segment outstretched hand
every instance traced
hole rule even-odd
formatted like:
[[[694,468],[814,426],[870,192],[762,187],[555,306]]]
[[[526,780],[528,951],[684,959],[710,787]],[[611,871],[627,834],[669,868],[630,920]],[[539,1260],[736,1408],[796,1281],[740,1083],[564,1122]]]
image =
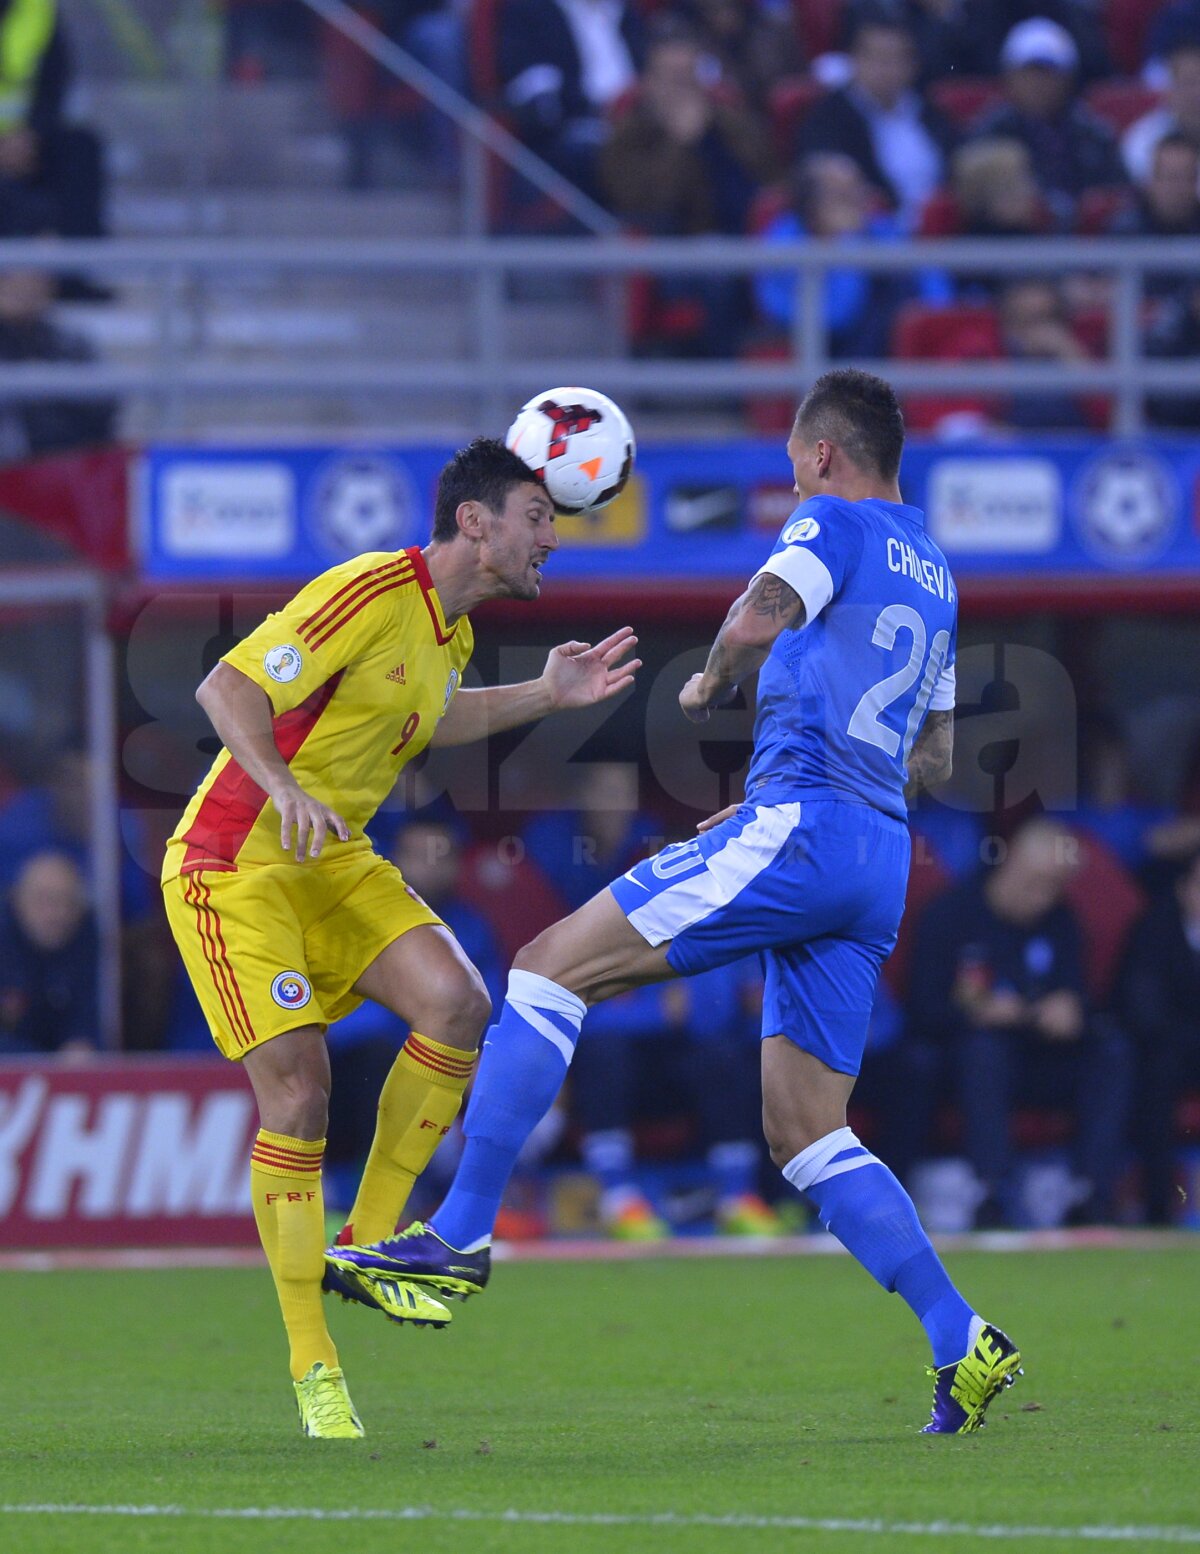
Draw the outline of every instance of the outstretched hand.
[[[636,646],[638,640],[631,627],[623,627],[594,646],[585,642],[572,641],[555,647],[550,653],[542,676],[555,710],[587,706],[614,696],[633,684],[642,660],[626,658]]]

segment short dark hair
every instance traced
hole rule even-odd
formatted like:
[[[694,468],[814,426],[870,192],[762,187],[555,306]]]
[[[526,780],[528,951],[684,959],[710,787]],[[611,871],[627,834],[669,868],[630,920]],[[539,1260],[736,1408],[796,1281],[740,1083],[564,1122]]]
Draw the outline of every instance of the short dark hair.
[[[441,471],[438,480],[431,537],[433,541],[452,541],[459,532],[456,517],[458,507],[463,502],[475,500],[497,513],[502,511],[510,491],[516,486],[527,483],[541,484],[532,469],[498,439],[478,437],[454,454]]]
[[[1157,162],[1159,154],[1164,150],[1184,150],[1194,157],[1200,154],[1200,150],[1194,141],[1180,131],[1169,131],[1159,139],[1153,149],[1152,158],[1152,165]]]
[[[893,388],[883,379],[857,369],[841,368],[824,373],[811,387],[797,410],[793,430],[809,441],[825,438],[837,445],[856,466],[890,480],[898,474],[905,436],[904,418]]]

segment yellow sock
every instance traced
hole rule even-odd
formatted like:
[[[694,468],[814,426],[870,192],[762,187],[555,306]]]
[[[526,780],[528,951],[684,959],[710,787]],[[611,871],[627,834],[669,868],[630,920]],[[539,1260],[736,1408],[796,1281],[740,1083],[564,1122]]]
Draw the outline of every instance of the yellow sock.
[[[288,1337],[293,1380],[300,1380],[317,1361],[336,1368],[338,1358],[326,1326],[322,1304],[321,1284],[324,1270],[325,1234],[321,1171],[325,1140],[302,1140],[264,1130],[259,1131],[251,1154],[251,1184],[254,1212],[262,1244],[272,1272]]]
[[[477,1054],[450,1047],[412,1031],[386,1079],[379,1102],[375,1136],[350,1217],[354,1238],[359,1244],[372,1242],[392,1235],[414,1183],[458,1114],[463,1093]]]

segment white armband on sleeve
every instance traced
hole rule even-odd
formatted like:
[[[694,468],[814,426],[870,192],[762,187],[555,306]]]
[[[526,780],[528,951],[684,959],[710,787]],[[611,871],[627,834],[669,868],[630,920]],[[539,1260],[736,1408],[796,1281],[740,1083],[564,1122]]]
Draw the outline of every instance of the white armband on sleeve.
[[[952,710],[955,705],[956,686],[955,665],[949,664],[943,668],[934,687],[928,708],[929,711],[941,711]]]
[[[812,551],[800,545],[791,545],[771,556],[755,576],[771,573],[779,577],[795,590],[804,604],[806,624],[812,621],[829,602],[834,592],[833,579],[827,567]]]

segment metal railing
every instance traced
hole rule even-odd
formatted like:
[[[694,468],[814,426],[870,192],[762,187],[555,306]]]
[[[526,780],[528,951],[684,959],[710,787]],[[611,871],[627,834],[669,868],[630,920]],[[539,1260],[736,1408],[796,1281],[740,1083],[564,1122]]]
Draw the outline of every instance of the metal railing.
[[[356,45],[396,79],[412,89],[458,128],[462,153],[462,180],[463,232],[479,236],[487,230],[488,196],[488,155],[494,155],[593,234],[617,232],[619,224],[611,214],[524,145],[505,128],[379,30],[343,0],[301,0],[304,5]]]
[[[903,393],[967,394],[1074,393],[1112,395],[1115,431],[1123,436],[1142,429],[1146,393],[1200,392],[1200,360],[1148,360],[1141,349],[1144,282],[1148,275],[1200,276],[1200,239],[1047,239],[1019,248],[976,238],[879,244],[867,241],[764,244],[753,239],[715,238],[641,241],[617,237],[573,239],[320,240],[311,242],[207,239],[76,242],[37,240],[0,243],[0,266],[97,273],[117,281],[124,273],[153,277],[158,286],[157,343],[144,363],[6,363],[0,383],[0,399],[153,395],[166,407],[202,395],[306,391],[314,386],[314,365],[301,358],[252,361],[204,359],[182,341],[177,315],[209,305],[194,294],[196,283],[331,273],[456,279],[471,318],[470,347],[464,355],[420,360],[372,359],[365,352],[349,361],[321,360],[317,377],[322,392],[453,393],[463,404],[464,423],[496,425],[515,402],[552,382],[587,381],[608,392],[690,402],[742,396],[795,395],[831,362],[823,309],[823,281],[831,269],[896,274],[936,269],[953,274],[1109,275],[1112,283],[1108,356],[1088,362],[859,360],[853,364],[883,373]],[[538,276],[579,276],[622,281],[634,276],[744,276],[787,271],[794,275],[795,303],[789,360],[640,360],[630,356],[626,339],[610,338],[612,354],[597,358],[550,350],[539,337],[529,354],[516,354],[507,335],[511,285]]]

